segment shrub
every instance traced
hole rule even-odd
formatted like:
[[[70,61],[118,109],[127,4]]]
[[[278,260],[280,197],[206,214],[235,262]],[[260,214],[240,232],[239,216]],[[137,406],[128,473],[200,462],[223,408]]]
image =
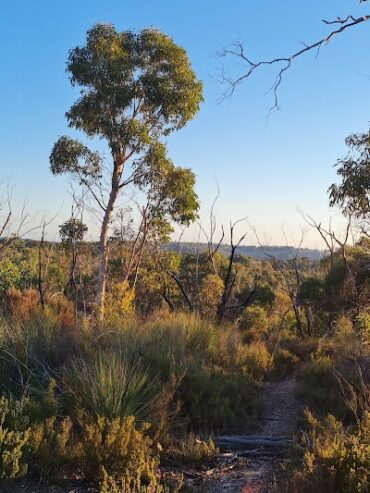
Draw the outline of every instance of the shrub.
[[[367,345],[366,346],[370,344],[370,314],[364,312],[362,313],[361,313],[355,318],[353,326],[354,331],[361,341],[363,345]]]
[[[17,265],[7,258],[3,258],[0,263],[0,296],[4,297],[9,288],[16,288],[19,284],[21,280],[21,273]]]
[[[340,422],[330,415],[322,423],[313,417],[312,413],[306,412],[306,416],[310,427],[310,432],[306,444],[306,449],[303,459],[303,466],[292,473],[291,478],[281,491],[288,493],[368,493],[370,488],[370,414],[366,413],[362,421],[354,428],[346,430]]]
[[[158,479],[154,479],[148,484],[143,484],[141,481],[138,485],[133,478],[124,478],[118,481],[112,477],[105,471],[104,467],[101,467],[101,475],[102,479],[99,484],[99,493],[171,493],[179,493],[182,484],[181,480],[175,487],[171,488],[161,484]]]
[[[13,410],[9,400],[2,396],[0,399],[0,479],[11,479],[22,476],[27,472],[28,466],[25,457],[29,435],[29,431],[17,431],[5,427],[5,422]]]
[[[127,356],[119,349],[115,351],[99,351],[95,354],[90,356],[90,360],[86,361],[82,359],[73,359],[69,367],[65,368],[62,375],[62,385],[72,406],[94,417],[104,416],[109,419],[134,415],[139,422],[147,419],[160,392],[160,384],[158,378],[150,376],[149,371],[143,369],[137,360],[130,362]]]
[[[207,274],[203,279],[201,283],[199,294],[199,308],[201,313],[205,316],[211,318],[216,315],[216,309],[220,301],[224,286],[222,279],[218,275],[214,274]]]
[[[240,368],[243,375],[249,377],[258,382],[262,380],[265,375],[272,367],[272,357],[263,342],[255,342],[248,345],[242,346],[238,346],[237,351],[237,363]]]
[[[81,423],[82,431],[82,441],[85,455],[84,464],[85,477],[89,479],[101,479],[102,465],[107,473],[117,479],[122,479],[137,485],[148,485],[156,483],[159,463],[157,458],[151,453],[152,441],[147,435],[149,425],[144,423],[138,431],[135,426],[135,418],[131,416],[124,418],[116,418],[112,420],[103,417],[91,422],[85,420]]]
[[[30,435],[31,455],[30,461],[34,470],[43,477],[52,478],[62,478],[67,472],[74,473],[78,471],[81,463],[83,454],[81,446],[75,438],[72,432],[72,422],[70,418],[66,417],[59,421],[54,416],[46,420],[42,423],[33,427]]]
[[[333,373],[334,367],[334,362],[331,356],[315,354],[312,359],[304,364],[298,373],[298,393],[303,399],[307,406],[323,416],[329,413],[336,415],[338,417],[344,417],[347,412],[344,402],[340,395],[337,381]]]
[[[273,363],[274,369],[278,375],[283,376],[293,373],[297,368],[300,362],[299,357],[291,353],[288,349],[284,348],[277,348],[273,355]]]
[[[18,318],[22,320],[29,320],[32,314],[36,313],[38,309],[38,297],[37,292],[33,289],[29,289],[22,291],[16,288],[12,287],[7,290],[6,297],[6,301],[7,311],[14,317]]]
[[[248,306],[243,312],[239,323],[239,327],[242,332],[247,332],[253,329],[258,334],[263,334],[267,332],[269,328],[269,321],[266,310],[262,307],[258,306]]]

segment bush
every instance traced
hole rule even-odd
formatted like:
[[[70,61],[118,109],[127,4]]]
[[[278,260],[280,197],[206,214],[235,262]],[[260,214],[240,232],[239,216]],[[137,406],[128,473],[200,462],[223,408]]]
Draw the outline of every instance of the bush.
[[[317,354],[312,357],[311,361],[306,362],[301,368],[298,374],[298,394],[303,399],[307,406],[323,416],[329,413],[333,414],[337,417],[343,417],[347,414],[347,410],[339,391],[338,384],[333,372],[334,368],[334,362],[331,356]]]
[[[1,397],[0,400],[0,479],[11,479],[22,476],[27,472],[28,466],[25,456],[25,452],[27,451],[27,444],[29,436],[29,431],[17,431],[5,427],[6,420],[12,412],[12,407],[8,399]]]
[[[278,348],[273,355],[273,364],[275,372],[280,376],[285,376],[294,372],[297,368],[300,362],[299,357],[291,353],[288,349],[284,348]]]
[[[108,474],[116,479],[122,479],[137,485],[148,485],[156,483],[159,463],[158,459],[151,454],[152,440],[146,435],[150,425],[144,423],[138,431],[135,427],[135,417],[118,418],[111,420],[102,417],[93,422],[83,421],[81,425],[82,429],[82,440],[85,457],[84,462],[84,471],[86,479],[101,479],[102,467]]]
[[[255,342],[248,345],[242,346],[238,346],[237,351],[237,363],[242,373],[245,377],[249,377],[258,382],[262,380],[265,375],[272,367],[272,357],[263,342]]]
[[[182,407],[180,419],[189,423],[189,428],[194,431],[211,432],[239,424],[256,411],[256,384],[262,379],[256,365],[254,375],[258,375],[257,383],[248,371],[246,365],[239,356],[245,346],[242,342],[240,334],[227,325],[219,327],[192,314],[176,314],[159,320],[151,320],[138,326],[129,328],[121,336],[121,344],[132,352],[140,353],[144,362],[166,383],[172,379],[176,381],[174,400],[181,402]],[[117,339],[113,336],[110,341],[111,348],[117,346]],[[263,368],[265,364],[254,362]],[[252,363],[252,355],[248,362]]]
[[[269,327],[269,321],[266,310],[262,307],[258,306],[248,306],[243,312],[239,322],[239,328],[244,334],[253,329],[256,333],[262,335],[268,331]]]
[[[30,435],[31,455],[30,461],[33,469],[42,477],[51,478],[63,478],[66,473],[74,473],[79,472],[83,455],[83,451],[80,442],[79,444],[71,430],[73,425],[70,418],[66,417],[59,421],[54,416],[46,420],[42,423],[33,427]]]
[[[124,478],[118,481],[112,477],[105,471],[104,467],[101,467],[101,473],[102,479],[99,485],[99,493],[171,493],[178,493],[181,488],[181,482],[173,488],[170,488],[160,483],[158,479],[154,479],[148,484],[143,484],[142,482],[136,483],[134,479],[130,478]]]
[[[306,412],[306,416],[310,427],[310,432],[306,444],[306,449],[303,459],[303,466],[292,473],[292,477],[283,487],[282,491],[289,493],[368,493],[370,489],[370,414],[366,413],[363,419],[356,427],[346,430],[340,422],[330,415],[322,423],[313,417],[312,413]]]
[[[370,345],[370,314],[363,312],[356,317],[354,321],[353,328],[355,333],[359,338],[362,344],[366,346]]]

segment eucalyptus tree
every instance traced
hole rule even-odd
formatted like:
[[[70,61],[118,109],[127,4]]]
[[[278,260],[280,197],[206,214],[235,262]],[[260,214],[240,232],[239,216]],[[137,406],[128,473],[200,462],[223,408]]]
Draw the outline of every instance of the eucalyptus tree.
[[[337,173],[341,180],[340,184],[332,184],[329,189],[330,201],[330,206],[339,206],[344,214],[349,217],[353,216],[359,218],[369,218],[370,210],[370,132],[354,134],[347,137],[346,144],[349,150],[346,156],[339,160],[336,165],[337,169]]]
[[[66,294],[71,287],[74,297],[76,306],[77,308],[77,294],[76,271],[79,254],[80,246],[83,241],[88,229],[81,219],[79,219],[75,216],[75,212],[72,208],[72,214],[70,218],[61,225],[59,227],[59,235],[62,243],[70,253],[71,258],[70,263],[70,269],[68,282],[65,291]]]
[[[118,197],[126,187],[133,186],[146,198],[145,213],[153,226],[173,221],[186,224],[195,219],[198,206],[198,201],[194,189],[195,177],[189,169],[176,167],[168,157],[163,137],[185,126],[197,113],[202,99],[202,85],[195,75],[184,49],[176,45],[173,40],[156,29],[145,29],[139,32],[127,31],[118,32],[111,24],[96,24],[87,33],[85,46],[75,48],[70,51],[67,66],[72,85],[81,88],[81,95],[66,114],[69,126],[83,132],[90,138],[97,137],[106,141],[111,155],[110,165],[106,166],[101,155],[78,141],[64,135],[55,143],[50,156],[52,174],[69,174],[75,177],[87,188],[102,214],[99,248],[100,253],[97,298],[100,316],[104,316],[104,303],[106,290],[109,253],[109,233]]]

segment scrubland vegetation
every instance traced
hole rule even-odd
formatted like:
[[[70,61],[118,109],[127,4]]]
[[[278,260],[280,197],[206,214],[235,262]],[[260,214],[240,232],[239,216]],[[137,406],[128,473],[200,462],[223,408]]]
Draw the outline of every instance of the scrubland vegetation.
[[[369,243],[363,238],[357,245],[346,248],[351,281],[340,251],[320,262],[304,260],[262,262],[240,256],[232,267],[240,280],[229,302],[235,306],[249,288],[253,293],[246,307],[229,310],[221,323],[217,322],[217,304],[220,300],[222,278],[210,273],[213,265],[207,253],[181,256],[166,252],[160,255],[176,257],[178,279],[193,301],[192,312],[173,278],[154,271],[150,257],[141,264],[137,293],[122,289],[116,269],[119,257],[114,254],[109,267],[111,296],[104,322],[97,320],[92,310],[94,299],[86,287],[94,269],[93,256],[94,245],[80,243],[81,254],[77,272],[79,298],[75,300],[75,290],[68,288],[68,244],[48,244],[48,267],[44,277],[45,307],[39,303],[37,262],[40,244],[22,241],[14,242],[0,263],[2,284],[2,312],[0,336],[1,408],[1,477],[8,480],[25,476],[60,481],[66,478],[81,478],[100,482],[100,491],[158,491],[168,488],[181,488],[181,483],[167,485],[160,472],[170,464],[197,467],[211,460],[219,452],[211,437],[224,432],[240,432],[258,418],[261,408],[259,393],[265,380],[281,379],[293,373],[297,375],[299,396],[307,408],[305,414],[297,417],[297,446],[294,453],[294,472],[289,471],[289,484],[284,484],[282,491],[368,491],[370,376],[370,321],[367,312],[353,307],[354,286],[358,297],[365,300],[368,295],[367,279],[362,269],[370,254]],[[171,294],[171,308],[162,295],[163,283]],[[296,286],[296,311],[288,294]],[[217,253],[217,263],[228,267],[228,259]],[[306,321],[307,307],[312,312],[312,321]],[[258,288],[253,286],[256,271],[258,275]],[[295,285],[297,268],[301,282]]]
[[[368,176],[369,134],[353,136],[347,141],[352,154],[337,167],[341,183],[330,188],[331,205],[341,207],[348,222],[344,237],[306,217],[324,241],[325,253],[319,261],[300,256],[299,248],[289,260],[266,254],[263,261],[241,255],[238,249],[246,235],[236,238],[235,222],[217,243],[215,215],[211,210],[209,231],[202,225],[208,248],[180,254],[163,246],[170,241],[174,223],[185,227],[197,218],[199,202],[194,190],[195,175],[188,169],[176,167],[168,156],[163,138],[184,126],[197,112],[202,99],[202,86],[193,72],[184,50],[157,30],[117,32],[112,25],[97,24],[87,34],[86,45],[70,51],[67,68],[72,84],[80,87],[82,94],[66,115],[70,127],[105,140],[113,158],[109,169],[100,154],[63,135],[53,147],[50,160],[52,174],[67,174],[84,190],[81,198],[74,198],[71,218],[60,226],[60,242],[46,242],[47,219],[41,223],[41,241],[23,239],[24,216],[12,233],[10,199],[2,204],[0,233],[0,491],[16,491],[17,480],[48,484],[68,481],[89,482],[101,493],[152,493],[190,490],[182,473],[211,463],[218,454],[217,435],[243,432],[257,422],[262,410],[261,391],[267,381],[278,381],[294,375],[304,412],[297,412],[296,436],[288,466],[278,474],[277,491],[297,493],[365,493],[370,491],[370,243],[367,227],[357,222],[369,214],[369,190],[360,174]],[[144,199],[136,214],[117,208],[118,194],[130,184]],[[84,210],[101,212],[100,240],[96,243],[85,241]],[[221,243],[230,243],[224,255]]]

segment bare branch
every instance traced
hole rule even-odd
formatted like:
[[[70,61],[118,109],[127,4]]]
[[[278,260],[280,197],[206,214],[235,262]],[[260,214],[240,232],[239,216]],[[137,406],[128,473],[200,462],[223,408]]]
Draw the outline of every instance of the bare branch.
[[[325,36],[317,41],[310,44],[303,43],[303,48],[286,57],[280,57],[257,61],[253,61],[245,52],[243,44],[239,41],[232,44],[228,47],[224,49],[220,56],[225,58],[230,56],[241,60],[247,65],[247,70],[240,76],[236,78],[231,78],[225,75],[223,70],[221,76],[221,82],[226,84],[227,88],[222,99],[230,97],[241,83],[252,76],[256,70],[266,66],[280,66],[271,90],[274,96],[274,102],[269,111],[268,116],[279,109],[279,89],[286,71],[290,68],[292,64],[296,59],[309,52],[316,51],[316,56],[318,55],[321,48],[329,43],[333,38],[349,29],[364,23],[370,20],[370,14],[357,17],[349,15],[345,18],[337,18],[331,21],[323,20],[324,24],[330,26],[338,26]],[[364,0],[359,3],[364,3],[368,0]]]

